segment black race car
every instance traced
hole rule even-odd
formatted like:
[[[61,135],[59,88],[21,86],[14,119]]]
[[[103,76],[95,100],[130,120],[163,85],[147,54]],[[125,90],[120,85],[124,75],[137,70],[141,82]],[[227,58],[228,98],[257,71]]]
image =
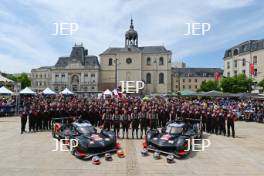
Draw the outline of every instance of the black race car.
[[[191,147],[192,142],[192,139],[196,138],[201,137],[201,134],[199,129],[197,129],[200,123],[197,123],[189,124],[185,122],[181,121],[172,121],[174,122],[169,122],[166,126],[166,128],[162,128],[160,133],[160,131],[156,129],[152,130],[148,130],[143,144],[144,148],[148,150],[149,151],[156,152],[168,155],[172,155],[178,158],[183,158],[187,156],[191,151],[192,145]]]
[[[102,130],[98,133],[96,128],[92,126],[90,122],[88,121],[76,121],[72,123],[64,123],[60,124],[59,122],[54,123],[54,127],[59,127],[59,129],[56,129],[54,133],[55,138],[59,139],[64,139],[63,142],[69,145],[72,145],[73,147],[69,146],[73,155],[80,159],[90,159],[94,156],[102,155],[108,153],[116,152],[120,147],[116,140],[115,132],[111,131]]]

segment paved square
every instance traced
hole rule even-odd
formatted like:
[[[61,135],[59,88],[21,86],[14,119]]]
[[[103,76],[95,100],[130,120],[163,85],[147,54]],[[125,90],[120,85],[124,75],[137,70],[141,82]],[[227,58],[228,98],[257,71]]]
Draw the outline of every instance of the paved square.
[[[108,162],[101,158],[101,165],[97,166],[93,165],[90,161],[82,161],[77,159],[68,152],[51,152],[55,147],[55,143],[52,138],[50,132],[27,133],[20,136],[20,120],[17,116],[10,118],[0,118],[0,133],[1,137],[0,154],[0,176],[50,176],[54,175],[59,176],[66,176],[70,175],[83,176],[110,176],[137,175],[148,176],[166,175],[171,176],[175,175],[190,176],[263,176],[264,174],[264,124],[240,122],[236,122],[236,134],[239,135],[235,139],[222,136],[211,135],[207,137],[211,142],[212,146],[203,152],[193,152],[189,158],[181,160],[176,160],[175,164],[167,164],[165,157],[160,160],[155,160],[150,156],[142,158],[140,152],[142,149],[142,140],[119,140],[126,153],[126,158],[121,159],[114,156],[112,162]]]

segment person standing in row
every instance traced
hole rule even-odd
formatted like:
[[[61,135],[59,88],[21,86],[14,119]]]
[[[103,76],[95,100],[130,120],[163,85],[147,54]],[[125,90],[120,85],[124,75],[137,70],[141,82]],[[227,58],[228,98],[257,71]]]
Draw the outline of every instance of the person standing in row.
[[[134,139],[134,131],[136,131],[136,136],[138,140],[138,134],[139,124],[139,120],[137,108],[134,108],[134,110],[131,114],[131,118],[132,128],[132,139]]]
[[[25,131],[27,121],[27,117],[28,115],[25,109],[20,116],[21,118],[21,133],[22,135]]]
[[[143,132],[146,136],[147,126],[147,114],[146,109],[142,108],[139,114],[140,129],[141,132],[140,137],[142,140],[143,136]]]
[[[125,110],[124,108],[123,113],[121,116],[122,129],[123,135],[123,140],[126,132],[126,134],[127,139],[129,138],[128,136],[128,132],[130,124],[130,115],[128,114],[126,108]]]
[[[115,114],[114,112],[112,120],[115,134],[117,138],[119,138],[120,124],[120,117],[118,109],[115,109]]]

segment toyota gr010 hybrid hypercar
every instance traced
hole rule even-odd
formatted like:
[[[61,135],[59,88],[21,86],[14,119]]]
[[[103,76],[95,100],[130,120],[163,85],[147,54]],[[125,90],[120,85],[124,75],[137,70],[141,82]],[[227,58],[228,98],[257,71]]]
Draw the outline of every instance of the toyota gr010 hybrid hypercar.
[[[65,123],[59,124],[59,122],[55,122],[54,125],[60,126],[60,128],[56,130],[55,137],[60,140],[60,139],[64,139],[63,142],[69,145],[72,145],[71,151],[73,155],[80,159],[90,159],[94,156],[102,155],[108,153],[116,152],[120,147],[121,146],[117,143],[115,133],[111,131],[102,130],[98,133],[96,128],[92,126],[90,122],[88,121],[76,121],[72,123]]]
[[[168,122],[165,128],[162,128],[161,133],[160,131],[156,129],[152,130],[148,130],[143,145],[146,150],[154,152],[168,155],[172,155],[178,158],[183,158],[187,156],[191,151],[192,145],[191,147],[192,141],[192,139],[195,138],[201,137],[200,130],[201,129],[196,129],[198,128],[200,123],[189,124],[185,123],[187,122],[179,121]]]

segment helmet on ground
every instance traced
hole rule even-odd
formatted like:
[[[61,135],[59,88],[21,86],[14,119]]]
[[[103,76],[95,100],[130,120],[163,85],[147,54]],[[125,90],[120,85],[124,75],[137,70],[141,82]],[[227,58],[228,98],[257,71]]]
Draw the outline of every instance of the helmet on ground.
[[[121,150],[117,150],[117,156],[120,158],[124,158],[125,156],[123,151]]]
[[[106,153],[105,156],[105,160],[108,161],[112,161],[112,155],[110,153]]]
[[[160,153],[158,152],[154,152],[153,157],[156,161],[157,160],[161,158]]]
[[[141,155],[144,156],[148,156],[148,151],[145,147],[141,152]]]
[[[174,156],[171,154],[166,157],[168,158],[166,158],[168,163],[174,163]]]
[[[98,156],[94,156],[92,159],[92,163],[96,165],[98,165],[102,162],[100,162],[100,158]]]

